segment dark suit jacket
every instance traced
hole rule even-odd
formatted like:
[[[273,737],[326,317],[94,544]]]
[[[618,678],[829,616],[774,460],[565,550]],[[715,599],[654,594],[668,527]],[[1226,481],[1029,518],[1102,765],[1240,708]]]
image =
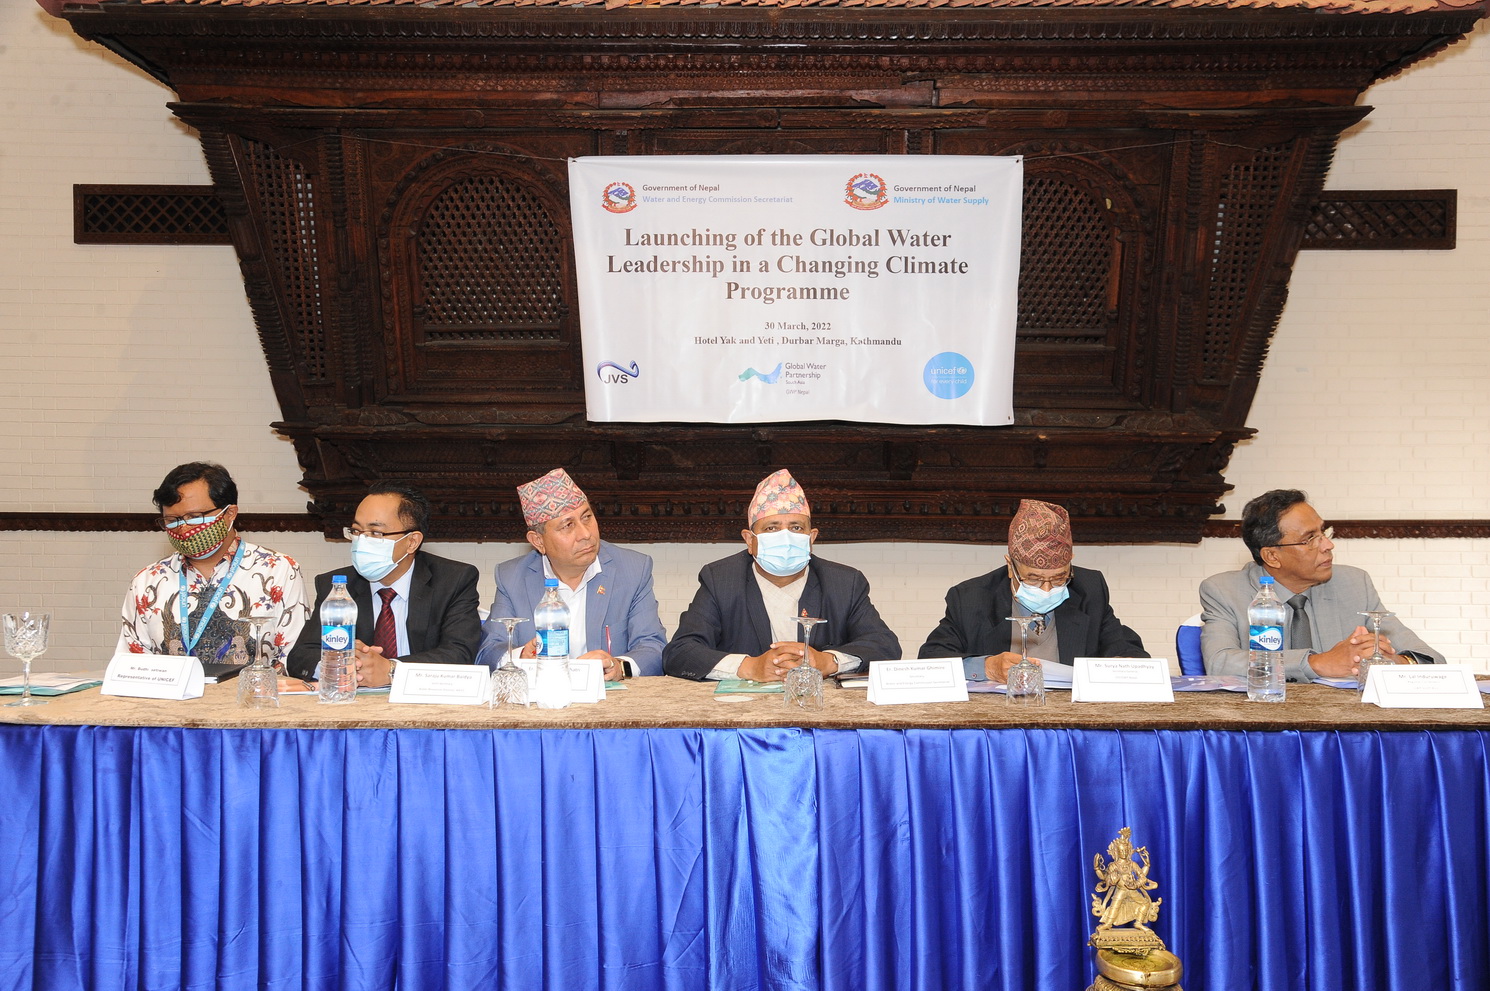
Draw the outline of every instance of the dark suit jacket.
[[[478,570],[473,566],[417,550],[409,595],[407,633],[411,652],[398,660],[423,663],[473,663],[481,638],[481,625],[478,613]],[[345,574],[348,578],[348,589],[358,606],[356,638],[364,643],[372,643],[375,614],[370,583],[349,567],[318,575],[315,580],[316,609],[330,591],[333,574]],[[291,677],[312,678],[320,658],[320,624],[313,611],[290,653],[287,666]]]
[[[699,576],[700,587],[688,609],[681,615],[677,631],[662,653],[665,674],[702,681],[726,654],[740,653],[755,657],[773,642],[770,621],[753,570],[755,561],[746,550],[703,567]],[[810,559],[806,584],[799,601],[799,613],[827,620],[813,629],[811,646],[820,650],[835,649],[866,661],[900,658],[899,640],[882,620],[869,598],[869,585],[864,575],[855,569],[814,556]]]
[[[985,656],[1010,651],[1014,624],[1007,620],[1015,606],[1007,566],[954,586],[946,595],[946,614],[919,650],[919,657]],[[1068,600],[1053,611],[1062,663],[1071,664],[1076,657],[1148,657],[1138,633],[1120,623],[1109,604],[1108,589],[1103,576],[1096,570],[1073,567]]]

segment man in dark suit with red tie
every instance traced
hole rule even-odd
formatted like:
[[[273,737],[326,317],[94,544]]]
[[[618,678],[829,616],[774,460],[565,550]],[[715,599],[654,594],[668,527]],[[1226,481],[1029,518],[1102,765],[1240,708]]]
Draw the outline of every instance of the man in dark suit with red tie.
[[[472,664],[481,640],[476,567],[420,551],[431,510],[427,498],[415,488],[395,483],[377,483],[359,505],[354,524],[343,531],[351,541],[354,573],[348,575],[347,589],[358,605],[355,654],[359,687],[379,687],[389,685],[396,662]],[[320,658],[319,624],[314,616],[305,625],[289,656],[288,671],[293,677],[314,678]],[[330,590],[333,575],[347,573],[342,569],[315,577],[317,609]]]

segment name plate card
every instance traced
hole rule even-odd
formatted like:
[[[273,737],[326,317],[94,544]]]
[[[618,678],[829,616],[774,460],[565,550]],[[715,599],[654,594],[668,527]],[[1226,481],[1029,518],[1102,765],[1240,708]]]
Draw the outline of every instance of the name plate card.
[[[606,697],[603,661],[599,658],[578,658],[569,660],[568,664],[571,683],[571,703],[592,703],[603,701]]]
[[[1484,708],[1484,703],[1470,667],[1466,665],[1371,665],[1362,700],[1386,708]]]
[[[172,700],[194,699],[203,696],[205,683],[204,670],[199,660],[193,656],[146,654],[119,652],[109,662],[100,692],[104,695]]]
[[[1164,658],[1088,658],[1075,658],[1072,692],[1072,702],[1158,702],[1173,703],[1174,697],[1169,671],[1169,660]]]
[[[491,673],[485,665],[470,665],[399,662],[395,668],[389,699],[390,704],[484,705],[489,703],[491,695]]]
[[[869,666],[868,701],[876,705],[968,701],[968,693],[961,658],[874,661]]]

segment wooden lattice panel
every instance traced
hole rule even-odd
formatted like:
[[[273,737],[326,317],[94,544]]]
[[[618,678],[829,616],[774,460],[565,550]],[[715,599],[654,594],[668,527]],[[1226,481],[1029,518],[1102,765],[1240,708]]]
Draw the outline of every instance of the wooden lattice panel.
[[[1093,193],[1056,178],[1032,174],[1027,177],[1024,194],[1020,276],[1018,332],[1022,339],[1052,342],[1100,344],[1107,340],[1115,314],[1109,294],[1113,279],[1115,233],[1101,204]]]
[[[1303,249],[1354,250],[1453,249],[1456,242],[1457,195],[1455,190],[1393,190],[1341,191],[1329,190],[1316,202],[1304,230]]]
[[[277,259],[278,292],[286,322],[311,381],[325,380],[329,375],[327,321],[325,315],[327,296],[321,273],[322,260],[318,234],[320,223],[317,212],[318,198],[312,178],[302,164],[277,152],[270,144],[245,138],[239,142],[243,161],[243,173],[251,192],[253,208],[267,244]]]
[[[81,244],[230,244],[226,216],[212,186],[128,185],[79,184],[74,186],[74,242]]]

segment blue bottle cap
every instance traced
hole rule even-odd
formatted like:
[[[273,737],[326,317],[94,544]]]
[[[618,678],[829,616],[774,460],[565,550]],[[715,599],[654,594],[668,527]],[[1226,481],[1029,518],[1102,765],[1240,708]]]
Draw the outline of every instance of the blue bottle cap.
[[[545,587],[557,587],[559,583],[557,578],[545,578]]]
[[[345,584],[347,581],[347,577],[343,575],[333,575],[333,583],[338,583]]]
[[[1259,578],[1259,585],[1271,585],[1275,583],[1275,581],[1273,577],[1269,575],[1264,575]]]

